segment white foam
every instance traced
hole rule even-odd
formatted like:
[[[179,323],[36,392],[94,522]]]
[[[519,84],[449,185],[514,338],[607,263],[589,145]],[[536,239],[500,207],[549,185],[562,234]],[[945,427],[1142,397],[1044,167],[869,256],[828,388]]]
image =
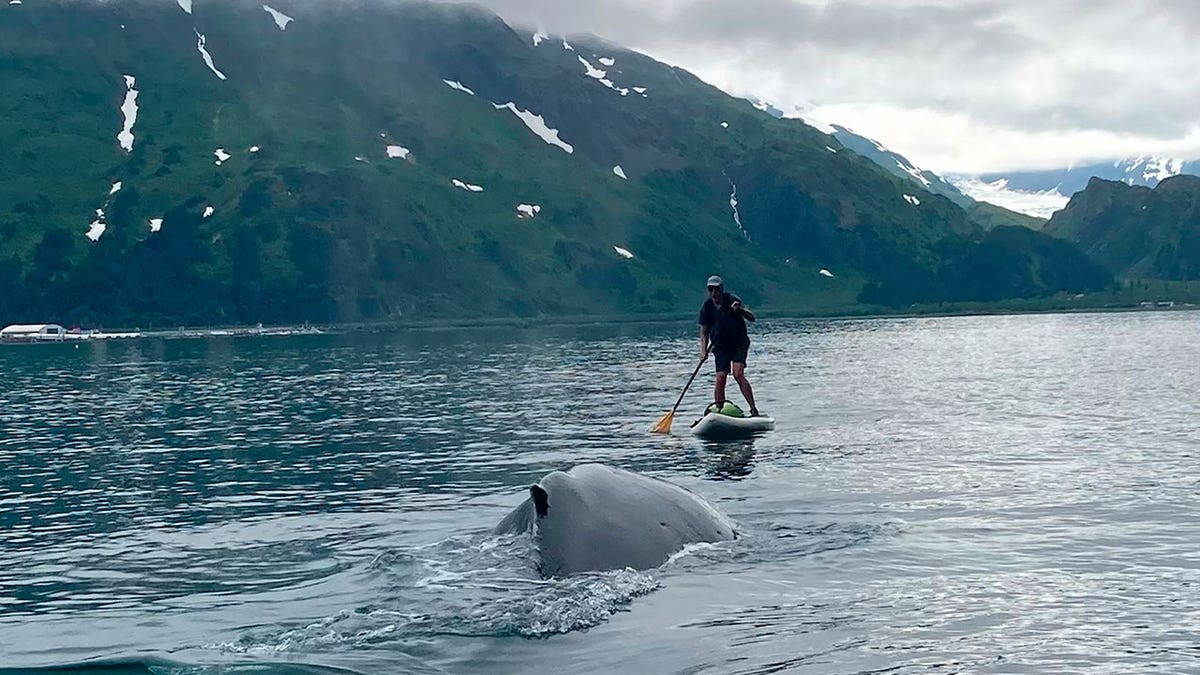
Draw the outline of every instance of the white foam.
[[[96,219],[89,225],[89,229],[86,235],[91,241],[96,242],[106,230],[105,215],[103,209],[96,209]]]
[[[155,218],[149,220],[149,226],[152,233],[160,231],[162,226],[163,220],[162,218]]]
[[[454,186],[470,192],[483,192],[483,187],[476,185],[466,183],[458,179],[451,179]]]
[[[607,67],[611,67],[615,65],[615,59],[607,57],[603,57],[598,59],[601,64]]]
[[[209,69],[222,80],[227,80],[226,76],[215,67],[212,57],[206,48],[206,36],[196,33],[198,39],[197,48]]]
[[[619,165],[613,167],[613,173],[619,177],[628,180],[623,168]]]
[[[569,154],[573,153],[573,146],[560,139],[558,130],[548,126],[542,117],[531,112],[519,109],[514,103],[510,102],[504,105],[492,104],[497,109],[508,109],[515,115],[536,135],[548,144],[561,148]]]
[[[539,46],[541,42],[549,39],[549,35],[539,29],[532,37],[533,45],[535,47]]]
[[[634,254],[627,249],[619,246],[614,245],[613,247],[617,254],[627,259],[631,259],[634,258]]]
[[[213,153],[217,160],[215,163],[218,167],[219,166],[232,157],[222,148],[217,148]]]
[[[386,148],[386,153],[389,158],[396,158],[407,159],[410,153],[410,150],[398,145],[388,145]]]
[[[262,8],[270,14],[281,31],[285,30],[288,24],[294,20],[293,18],[282,13],[264,4]]]
[[[920,200],[916,197],[912,195],[905,194],[903,196],[905,200],[909,203],[914,206],[920,206]]]
[[[673,565],[683,558],[708,550],[717,550],[729,547],[727,542],[693,542],[684,545],[681,549],[670,555],[664,565],[665,566]]]
[[[822,268],[818,273],[823,276],[830,278],[834,278],[834,275],[827,269]]]
[[[133,76],[125,75],[124,77],[127,89],[125,98],[120,109],[124,118],[123,128],[117,137],[120,146],[127,152],[131,152],[135,138],[132,131],[137,119],[138,111],[137,100],[139,93],[134,87],[136,81]]]
[[[215,211],[214,207],[208,205],[203,212],[203,218],[206,219],[210,217]]]
[[[519,218],[531,218],[541,211],[541,205],[519,204],[516,208]]]
[[[473,96],[476,94],[473,91],[457,81],[443,80],[443,82],[453,89],[464,92]]]
[[[109,194],[110,196],[115,194],[121,190],[123,185],[122,181],[119,181],[112,184]]]
[[[192,7],[193,3],[192,0],[177,0],[178,5],[188,14],[192,14]]]

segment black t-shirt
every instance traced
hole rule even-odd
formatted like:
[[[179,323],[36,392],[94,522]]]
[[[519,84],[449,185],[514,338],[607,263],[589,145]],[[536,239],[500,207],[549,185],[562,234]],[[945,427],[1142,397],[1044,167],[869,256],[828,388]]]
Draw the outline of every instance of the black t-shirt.
[[[699,324],[708,327],[710,339],[716,351],[726,352],[743,348],[749,345],[749,341],[745,319],[740,312],[736,312],[731,309],[732,302],[741,302],[739,297],[725,292],[721,307],[716,306],[710,298],[706,300],[700,311]]]

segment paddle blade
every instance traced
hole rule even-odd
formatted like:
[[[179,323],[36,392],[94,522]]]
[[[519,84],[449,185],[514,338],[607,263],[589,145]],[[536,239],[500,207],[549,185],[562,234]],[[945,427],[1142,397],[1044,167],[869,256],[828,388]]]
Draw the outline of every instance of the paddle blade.
[[[651,429],[651,433],[661,433],[666,434],[670,433],[672,423],[674,415],[673,411],[663,416]]]

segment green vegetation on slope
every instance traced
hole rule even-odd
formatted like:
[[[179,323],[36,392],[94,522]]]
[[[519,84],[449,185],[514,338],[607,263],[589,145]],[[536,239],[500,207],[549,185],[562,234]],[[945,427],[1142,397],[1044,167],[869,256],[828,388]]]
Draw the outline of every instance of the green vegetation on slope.
[[[294,19],[282,32],[260,4],[244,0],[197,3],[190,15],[173,3],[47,2],[11,7],[0,27],[0,83],[14,95],[0,99],[0,141],[15,159],[0,166],[0,321],[233,323],[692,311],[701,279],[717,271],[754,306],[818,311],[866,301],[897,306],[929,300],[1036,296],[1103,287],[1087,260],[1046,236],[999,242],[956,204],[913,186],[852,152],[828,152],[836,141],[795,120],[777,120],[675,68],[587,36],[540,43],[476,8],[422,3],[271,3]],[[138,109],[131,153],[118,146],[127,76],[135,77]],[[541,139],[507,105],[539,117],[571,151]],[[95,243],[83,236],[100,208],[107,228]],[[520,203],[542,207],[532,218],[519,217]],[[201,57],[198,34],[224,80]],[[388,157],[392,145],[408,149],[407,157]],[[460,82],[474,95],[447,86],[444,80]],[[455,179],[483,190],[461,190]],[[231,157],[218,164],[218,147]]]

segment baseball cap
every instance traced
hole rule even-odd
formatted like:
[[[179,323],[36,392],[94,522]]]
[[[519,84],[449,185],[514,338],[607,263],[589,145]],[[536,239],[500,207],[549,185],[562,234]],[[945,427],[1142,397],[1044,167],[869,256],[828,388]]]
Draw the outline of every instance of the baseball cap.
[[[721,277],[716,275],[713,275],[708,278],[706,286],[710,287],[717,286],[723,286],[723,281]]]

